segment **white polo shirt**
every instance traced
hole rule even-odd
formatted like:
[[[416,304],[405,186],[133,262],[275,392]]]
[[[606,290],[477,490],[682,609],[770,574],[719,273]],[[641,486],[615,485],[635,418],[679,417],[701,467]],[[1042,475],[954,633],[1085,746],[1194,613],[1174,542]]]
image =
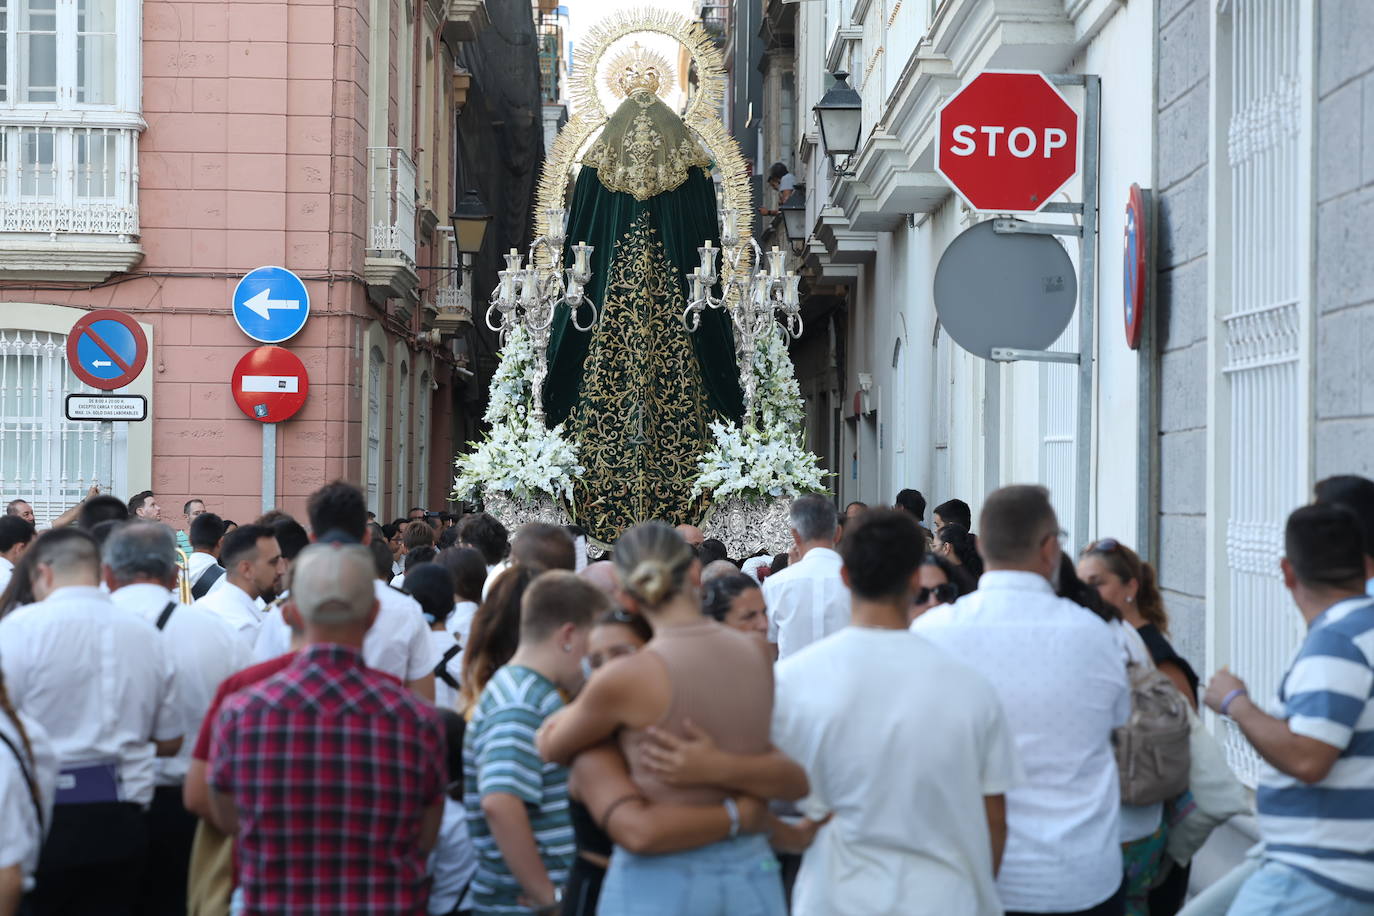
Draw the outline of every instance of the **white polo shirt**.
[[[194,606],[215,614],[233,629],[251,651],[263,623],[264,613],[259,600],[248,595],[244,590],[230,582],[227,575],[220,578],[206,595],[195,602]]]
[[[1130,712],[1130,697],[1122,650],[1110,626],[1086,609],[1056,595],[1044,576],[1022,571],[990,571],[981,577],[978,590],[952,605],[937,606],[916,619],[913,629],[983,675],[997,689],[1025,772],[1025,782],[1007,793],[1008,840],[997,883],[1002,903],[1008,910],[1049,912],[1086,910],[1110,898],[1121,884],[1123,865],[1119,842],[1120,804],[1118,774],[1111,743],[1112,730],[1126,722]]]
[[[66,587],[53,592],[46,600],[16,610],[0,621],[0,664],[11,700],[18,709],[39,722],[47,732],[62,768],[117,761],[121,800],[146,806],[152,799],[156,773],[154,740],[169,740],[186,735],[189,727],[179,712],[174,673],[154,626],[116,605],[96,587]]]
[[[0,556],[0,591],[4,591],[13,575],[14,564],[6,558]]]
[[[0,735],[6,740],[0,743],[0,830],[0,869],[21,865],[23,889],[26,893],[31,889],[47,827],[52,823],[52,809],[58,775],[57,758],[46,732],[36,721],[22,713],[17,713],[32,751],[32,758],[27,758],[23,737],[7,715],[0,713]],[[25,768],[36,784],[38,807],[24,773]],[[11,745],[18,754],[11,752]]]
[[[190,584],[194,587],[209,568],[218,565],[217,560],[211,554],[197,551],[189,554],[187,560],[187,566]]]
[[[194,742],[188,737],[197,731],[221,682],[226,678],[251,664],[251,652],[243,640],[223,619],[204,608],[177,603],[161,634],[165,649],[177,678],[177,706],[188,728],[188,736],[175,757],[157,759],[157,786],[180,786],[190,765]],[[155,584],[133,584],[120,589],[112,595],[112,602],[154,625],[173,597],[167,589]]]
[[[834,813],[806,852],[796,884],[792,912],[798,916],[984,916],[1001,912],[994,876],[984,797],[1005,794],[1020,778],[1011,733],[995,690],[987,680],[925,639],[906,631],[850,626],[777,663],[772,743],[804,767],[811,781],[811,795],[801,807],[812,818]]]
[[[380,605],[377,617],[364,639],[363,657],[368,666],[392,675],[405,682],[417,680],[433,673],[442,655],[434,647],[429,628],[418,603],[414,599],[379,580],[374,580],[374,593]],[[273,607],[266,616],[252,652],[254,662],[266,661],[290,651],[291,633],[279,610]]]
[[[762,588],[768,615],[768,640],[777,644],[779,661],[804,647],[844,628],[850,621],[850,595],[841,578],[842,559],[836,551],[826,548],[812,548],[802,559],[764,580]]]

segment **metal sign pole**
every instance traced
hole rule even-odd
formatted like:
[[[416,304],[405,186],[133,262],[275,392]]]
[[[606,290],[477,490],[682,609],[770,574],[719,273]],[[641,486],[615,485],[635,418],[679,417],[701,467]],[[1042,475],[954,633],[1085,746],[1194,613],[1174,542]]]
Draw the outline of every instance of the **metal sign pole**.
[[[263,433],[262,486],[262,511],[265,513],[275,508],[276,496],[277,430],[277,423],[262,423]]]
[[[1085,91],[1083,209],[1082,217],[1079,349],[1079,386],[1077,436],[1075,519],[1074,532],[1080,543],[1075,548],[1088,544],[1091,500],[1094,490],[1094,476],[1092,472],[1095,363],[1095,320],[1099,296],[1096,281],[1098,244],[1099,196],[1099,166],[1101,81],[1098,75],[1084,75],[1082,79]]]

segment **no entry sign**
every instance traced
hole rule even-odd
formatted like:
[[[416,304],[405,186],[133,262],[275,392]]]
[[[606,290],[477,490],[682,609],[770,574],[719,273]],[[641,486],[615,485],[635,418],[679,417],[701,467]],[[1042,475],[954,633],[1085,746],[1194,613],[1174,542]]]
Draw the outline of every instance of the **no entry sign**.
[[[946,102],[938,114],[936,169],[975,210],[1002,213],[1030,213],[1038,211],[1076,174],[1078,166],[1078,115],[1054,85],[1041,73],[1027,72],[987,71],[974,78]]]
[[[289,419],[302,408],[308,392],[308,377],[303,362],[292,353],[277,346],[261,346],[247,353],[236,365],[231,381],[235,402],[247,417],[263,423],[276,423]]]
[[[116,310],[104,309],[90,312],[77,321],[68,336],[66,349],[68,362],[73,372],[82,382],[101,390],[114,390],[130,384],[141,372],[146,363],[148,352],[147,339],[134,317]]]

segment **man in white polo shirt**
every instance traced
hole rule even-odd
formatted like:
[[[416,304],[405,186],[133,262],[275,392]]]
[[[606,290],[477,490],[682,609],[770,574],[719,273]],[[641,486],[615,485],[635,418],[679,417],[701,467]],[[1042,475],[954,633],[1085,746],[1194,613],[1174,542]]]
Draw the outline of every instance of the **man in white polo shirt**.
[[[262,625],[263,613],[258,600],[263,594],[278,594],[283,586],[281,581],[286,565],[272,529],[265,526],[251,524],[240,526],[223,538],[220,557],[225,573],[222,584],[197,601],[195,606],[216,614],[233,628],[251,651]]]
[[[762,587],[769,618],[768,640],[776,645],[780,660],[848,625],[850,618],[850,593],[840,576],[841,558],[834,548],[839,534],[836,509],[829,499],[815,494],[798,498],[792,504],[789,521],[795,546],[802,559],[765,579]]]
[[[912,629],[989,679],[999,695],[1024,768],[1025,780],[1007,793],[1008,839],[997,886],[1007,913],[1068,914],[1119,916],[1125,909],[1122,895],[1123,863],[1119,841],[1119,778],[1111,742],[1112,732],[1130,716],[1130,694],[1120,650],[1108,624],[1078,605],[1056,596],[1051,580],[1060,566],[1059,525],[1045,488],[1013,485],[990,494],[980,517],[979,548],[987,567],[978,590],[952,605],[941,605],[918,617]]]
[[[34,593],[38,601],[0,620],[0,665],[11,701],[18,710],[39,722],[50,737],[62,770],[51,830],[40,861],[32,903],[35,914],[131,913],[144,867],[147,838],[144,812],[153,799],[157,757],[169,757],[178,752],[185,729],[176,697],[173,670],[154,625],[115,605],[98,587],[100,560],[95,544],[86,532],[66,527],[46,533],[34,542]]]
[[[379,578],[373,585],[379,611],[363,642],[363,656],[368,666],[395,676],[421,696],[433,703],[435,671],[442,654],[434,646],[428,626],[416,601]],[[360,490],[348,483],[336,481],[312,493],[307,508],[311,529],[310,540],[367,544],[370,540],[365,500]],[[254,648],[254,661],[264,661],[290,651],[291,632],[278,609],[267,616]]]
[[[923,539],[913,517],[898,510],[870,510],[851,524],[842,545],[843,575],[853,597],[852,624],[777,663],[772,738],[778,749],[804,766],[811,781],[811,796],[800,806],[811,819],[832,815],[805,854],[793,895],[792,912],[798,916],[845,914],[902,914],[906,916],[985,916],[1002,911],[994,878],[1006,838],[1005,793],[1020,779],[1010,732],[996,692],[985,678],[906,628],[916,587]]]
[[[0,593],[6,588],[12,576],[14,567],[36,535],[33,525],[17,515],[0,516]]]
[[[178,586],[178,560],[172,530],[163,524],[133,521],[113,531],[103,548],[103,576],[114,604],[153,624],[162,634],[163,644],[177,680],[177,706],[189,730],[199,726],[221,681],[250,664],[250,653],[234,630],[220,617],[204,609],[180,604],[173,592]],[[185,904],[187,874],[197,821],[182,805],[182,784],[190,762],[192,742],[185,740],[177,756],[158,760],[155,792],[148,818],[149,846],[148,867],[140,896],[144,913],[177,912]]]

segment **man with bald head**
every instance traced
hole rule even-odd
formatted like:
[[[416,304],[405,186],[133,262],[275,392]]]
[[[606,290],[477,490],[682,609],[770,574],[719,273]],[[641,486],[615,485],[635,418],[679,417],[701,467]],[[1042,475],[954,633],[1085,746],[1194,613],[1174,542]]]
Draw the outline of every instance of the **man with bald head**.
[[[363,641],[379,610],[371,552],[360,544],[313,544],[298,555],[284,612],[301,621],[306,646],[283,671],[227,699],[215,722],[208,762],[211,812],[217,827],[237,836],[238,876],[243,910],[250,912],[424,912],[429,889],[425,860],[437,837],[446,782],[443,730],[435,710],[391,676],[369,668],[363,661]],[[337,829],[340,812],[366,812],[366,817],[350,818],[347,832]]]
[[[688,544],[695,551],[700,549],[705,540],[705,535],[701,528],[694,525],[684,524],[676,527],[677,532]]]

